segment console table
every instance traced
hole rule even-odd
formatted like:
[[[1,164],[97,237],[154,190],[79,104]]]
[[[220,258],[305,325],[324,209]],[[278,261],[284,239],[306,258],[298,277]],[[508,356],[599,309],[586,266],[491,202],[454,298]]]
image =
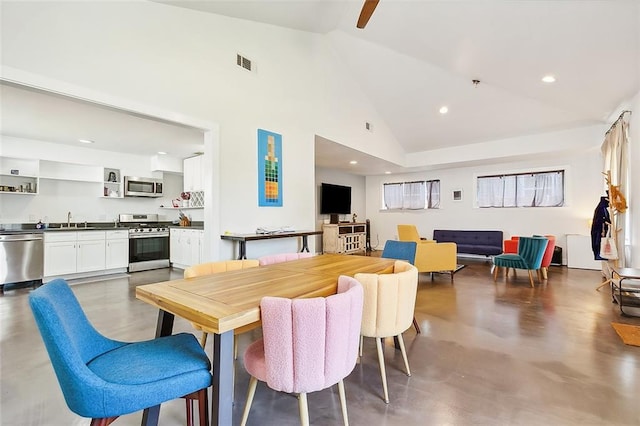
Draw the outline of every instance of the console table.
[[[262,234],[234,234],[232,233],[220,235],[221,239],[226,240],[234,241],[239,243],[238,259],[246,259],[246,243],[250,241],[273,239],[282,238],[302,237],[302,243],[301,252],[309,252],[307,236],[312,235],[318,235],[322,234],[322,231],[297,231],[295,232],[282,232]]]
[[[366,252],[367,248],[367,237],[366,239],[368,223],[361,223],[346,222],[335,224],[323,224],[323,253],[353,254],[359,252]]]
[[[640,269],[636,268],[621,268],[613,266],[612,270],[611,283],[612,298],[619,306],[622,315],[630,315],[624,311],[622,306],[640,308]]]

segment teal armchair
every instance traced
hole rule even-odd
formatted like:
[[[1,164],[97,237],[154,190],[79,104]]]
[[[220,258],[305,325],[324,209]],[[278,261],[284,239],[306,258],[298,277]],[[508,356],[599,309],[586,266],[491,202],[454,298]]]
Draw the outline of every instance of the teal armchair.
[[[541,267],[542,260],[548,243],[548,239],[543,237],[524,237],[520,236],[518,244],[518,253],[507,253],[495,256],[493,259],[494,269],[494,280],[496,282],[500,267],[506,268],[505,274],[507,277],[509,268],[518,269],[524,269],[528,271],[530,284],[533,288],[534,284],[532,271],[538,271]]]

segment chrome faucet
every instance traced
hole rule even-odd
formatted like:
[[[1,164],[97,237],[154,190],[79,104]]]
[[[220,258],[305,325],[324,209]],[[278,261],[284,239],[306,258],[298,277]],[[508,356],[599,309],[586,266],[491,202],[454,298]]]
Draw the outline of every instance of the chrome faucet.
[[[67,227],[70,227],[70,221],[72,216],[70,211],[69,210],[67,217]]]

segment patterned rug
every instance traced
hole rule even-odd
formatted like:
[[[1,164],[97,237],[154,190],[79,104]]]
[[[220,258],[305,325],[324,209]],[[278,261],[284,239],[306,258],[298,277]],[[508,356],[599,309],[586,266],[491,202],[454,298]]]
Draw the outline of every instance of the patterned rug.
[[[612,326],[625,344],[635,346],[640,346],[640,326],[637,326],[612,322],[611,324]]]

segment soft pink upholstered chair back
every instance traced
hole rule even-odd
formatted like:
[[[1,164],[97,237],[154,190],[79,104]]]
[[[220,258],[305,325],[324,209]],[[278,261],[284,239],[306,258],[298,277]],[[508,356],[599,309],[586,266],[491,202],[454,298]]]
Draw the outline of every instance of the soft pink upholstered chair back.
[[[263,256],[258,259],[260,266],[278,263],[288,261],[311,257],[313,255],[308,252],[301,252],[297,253],[283,253]]]
[[[418,278],[418,271],[416,267],[404,261],[395,261],[394,272],[390,274],[379,274],[359,273],[355,275],[355,279],[361,283],[364,289],[364,302],[361,335],[368,337],[383,337],[399,335],[411,326],[414,315]]]
[[[352,277],[340,276],[338,282],[338,294],[325,298],[293,299],[266,297],[262,299],[261,305],[266,375],[266,383],[273,389],[286,392],[303,393],[316,391],[332,386],[351,373],[357,360],[363,297],[363,287]]]
[[[231,260],[210,262],[194,265],[185,269],[184,272],[184,278],[189,278],[229,271],[242,269],[259,266],[259,261],[256,259],[244,259],[242,260]]]

